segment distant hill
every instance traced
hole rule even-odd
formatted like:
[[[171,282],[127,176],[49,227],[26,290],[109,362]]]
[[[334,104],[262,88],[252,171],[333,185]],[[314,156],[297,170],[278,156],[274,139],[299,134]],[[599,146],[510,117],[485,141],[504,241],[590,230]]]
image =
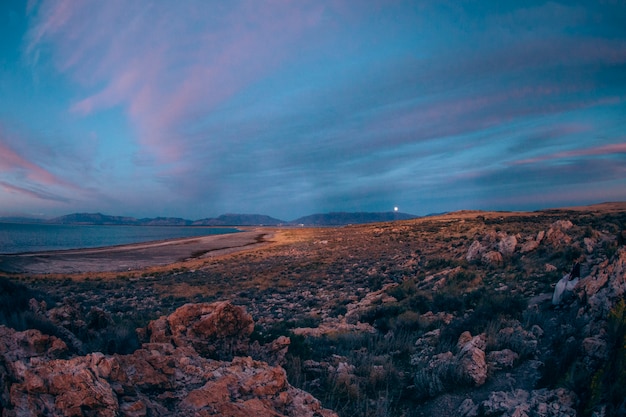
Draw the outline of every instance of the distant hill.
[[[100,213],[75,213],[51,219],[46,223],[55,224],[67,224],[90,225],[131,225],[136,224],[137,220],[133,217],[113,216]]]
[[[357,212],[353,213],[347,212],[333,212],[316,214],[302,217],[289,223],[293,224],[298,224],[318,226],[336,226],[352,224],[360,224],[380,222],[385,222],[399,220],[407,220],[419,217],[414,215],[396,212]]]
[[[301,217],[290,222],[259,214],[224,214],[214,218],[206,218],[193,221],[176,217],[136,218],[132,217],[108,215],[100,213],[74,213],[47,220],[33,219],[17,217],[0,217],[0,222],[15,223],[36,223],[74,225],[123,225],[146,226],[267,226],[294,225],[321,226],[341,226],[351,224],[360,224],[412,219],[419,216],[396,212],[332,212],[330,213],[322,213]]]
[[[192,225],[211,226],[249,226],[256,225],[275,226],[287,223],[287,222],[266,215],[250,214],[225,214],[215,218],[208,218],[194,221]]]
[[[100,213],[74,213],[55,218],[44,222],[50,224],[83,225],[125,225],[148,226],[246,226],[260,225],[273,226],[287,223],[287,222],[264,215],[252,214],[225,214],[215,218],[207,218],[194,221],[186,219],[174,217],[162,217],[137,219],[133,217],[128,217],[107,215]]]
[[[155,218],[144,218],[136,220],[135,224],[143,226],[187,226],[192,225],[192,221],[187,219],[170,217],[159,217]]]
[[[4,217],[0,217],[0,223],[4,223],[27,224],[39,224],[44,223],[48,220],[44,220],[39,218],[24,217],[14,216],[8,216]]]

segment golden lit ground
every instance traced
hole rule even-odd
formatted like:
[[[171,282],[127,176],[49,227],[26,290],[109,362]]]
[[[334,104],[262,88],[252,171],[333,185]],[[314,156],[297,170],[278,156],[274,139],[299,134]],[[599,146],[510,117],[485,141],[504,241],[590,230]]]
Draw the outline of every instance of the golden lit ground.
[[[471,242],[489,230],[521,235],[523,239],[536,236],[537,230],[547,230],[555,220],[570,219],[581,226],[588,218],[626,210],[625,203],[611,203],[583,208],[526,212],[495,212],[463,211],[399,222],[324,228],[250,228],[243,233],[213,236],[204,243],[195,238],[169,242],[166,246],[160,243],[85,251],[73,251],[57,254],[51,253],[23,259],[24,279],[51,278],[96,281],[122,279],[132,279],[136,286],[150,288],[162,297],[185,299],[236,297],[239,293],[248,292],[254,294],[285,291],[294,287],[319,293],[321,289],[336,290],[353,288],[366,287],[376,280],[393,280],[398,282],[429,270],[440,269],[434,265],[463,261]],[[559,262],[531,253],[496,274],[487,274],[486,281],[518,276],[542,275],[545,271],[545,260],[555,263],[559,273],[570,266],[567,262]],[[84,265],[95,265],[99,268],[85,273]],[[129,258],[139,266],[128,270]],[[67,271],[55,269],[50,266],[67,267]]]

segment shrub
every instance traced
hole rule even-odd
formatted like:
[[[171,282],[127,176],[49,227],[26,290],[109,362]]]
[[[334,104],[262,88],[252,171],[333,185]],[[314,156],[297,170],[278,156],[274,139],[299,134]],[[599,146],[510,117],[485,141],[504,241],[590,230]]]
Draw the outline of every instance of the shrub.
[[[30,310],[29,305],[29,300],[33,298],[39,299],[45,298],[41,294],[30,289],[23,284],[12,281],[5,277],[0,277],[0,324],[5,325],[19,331],[30,329],[36,329],[46,334],[60,336],[57,327],[45,317],[38,315]],[[54,303],[48,299],[46,304],[53,305]]]
[[[35,292],[34,292],[22,284],[14,282],[5,277],[0,277],[0,313],[2,313],[6,316],[12,313],[28,310],[29,306],[29,300],[35,297]]]
[[[599,369],[593,376],[590,385],[590,399],[586,410],[589,412],[598,405],[603,403],[608,405],[609,415],[619,415],[620,410],[626,409],[626,302],[622,299],[613,307],[608,316],[608,325],[607,329],[609,353],[609,357],[604,366]]]
[[[440,341],[440,345],[445,346],[455,345],[459,337],[464,331],[468,331],[473,335],[479,334],[485,332],[495,321],[500,321],[507,318],[516,319],[521,318],[523,310],[526,308],[527,303],[521,296],[517,295],[495,294],[486,292],[481,292],[476,296],[483,295],[476,301],[477,305],[473,312],[462,319],[456,319],[442,330]]]
[[[413,311],[405,311],[398,316],[395,322],[395,329],[402,330],[407,330],[411,331],[420,329],[423,324],[419,314]]]

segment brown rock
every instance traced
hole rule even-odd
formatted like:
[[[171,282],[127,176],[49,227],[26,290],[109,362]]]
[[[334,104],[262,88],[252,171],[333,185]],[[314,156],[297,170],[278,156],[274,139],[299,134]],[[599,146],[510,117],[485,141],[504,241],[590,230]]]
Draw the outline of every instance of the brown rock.
[[[483,351],[485,344],[484,335],[475,336],[466,342],[468,332],[464,332],[461,336],[458,344],[462,346],[456,357],[459,365],[458,371],[461,378],[470,381],[473,385],[478,386],[484,384],[487,378],[487,365],[485,359],[485,352]]]
[[[479,241],[474,241],[471,245],[466,255],[466,260],[469,262],[479,259],[480,259],[481,255],[484,253],[485,249],[481,244]]]
[[[489,398],[480,404],[481,415],[490,416],[498,416],[502,415],[513,416],[536,416],[567,417],[576,416],[575,408],[577,400],[575,394],[563,388],[552,390],[542,389],[529,392],[520,389],[510,392],[497,391],[490,394]]]
[[[97,353],[66,359],[53,359],[53,353],[61,341],[36,330],[20,332],[0,325],[0,370],[7,376],[2,378],[0,386],[3,405],[10,405],[3,410],[3,417],[14,417],[26,415],[103,416],[171,416],[174,409],[177,416],[200,416],[217,415],[235,417],[268,416],[337,417],[332,411],[323,409],[319,401],[307,393],[288,385],[284,368],[244,357],[237,357],[230,361],[217,361],[200,356],[192,345],[175,346],[170,343],[144,343],[142,348],[129,355],[109,356]],[[182,309],[170,322],[167,317],[151,327],[156,340],[167,338],[173,341],[175,333],[180,341],[194,343],[199,336],[218,335],[235,338],[241,335],[248,335],[252,325],[247,321],[248,313],[225,302],[208,308],[204,305]],[[288,338],[276,340],[276,347],[281,349],[288,346]],[[188,331],[181,329],[184,323],[189,324]]]
[[[573,225],[571,221],[567,220],[558,220],[552,224],[550,228],[546,234],[547,241],[555,247],[561,247],[570,244],[572,239],[565,232],[570,229]]]
[[[497,369],[508,368],[512,368],[517,360],[519,359],[519,355],[515,352],[509,349],[505,349],[498,351],[492,351],[487,354],[487,362],[495,368]]]
[[[515,251],[517,244],[517,238],[513,235],[506,235],[501,238],[498,244],[498,251],[505,257],[510,257]]]
[[[234,306],[229,301],[214,303],[187,304],[179,308],[170,315],[162,317],[149,323],[147,333],[150,343],[171,343],[176,346],[190,346],[203,355],[216,358],[232,358],[233,354],[247,354],[248,339],[254,328],[252,317],[247,313],[243,307]]]
[[[147,416],[148,412],[146,405],[143,401],[139,400],[131,403],[125,403],[120,406],[120,412],[122,416],[127,417],[143,417]]]
[[[590,275],[580,280],[577,287],[585,296],[589,313],[596,318],[605,318],[616,300],[623,298],[626,291],[626,247],[620,247],[612,259],[605,261],[593,269]]]
[[[520,250],[521,253],[523,254],[531,252],[535,250],[539,247],[539,242],[535,240],[529,240],[523,244]]]
[[[497,251],[490,251],[482,255],[482,261],[487,264],[490,265],[494,266],[498,266],[503,264],[503,257],[501,253]]]

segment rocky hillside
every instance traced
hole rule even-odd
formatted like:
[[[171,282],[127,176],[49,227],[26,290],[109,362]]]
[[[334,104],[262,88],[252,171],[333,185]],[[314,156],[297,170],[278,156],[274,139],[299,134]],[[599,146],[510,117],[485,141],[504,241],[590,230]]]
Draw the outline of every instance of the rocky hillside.
[[[193,402],[199,415],[210,415],[218,407],[266,406],[265,415],[313,415],[327,408],[342,416],[626,416],[626,246],[626,206],[619,205],[524,213],[462,212],[413,220],[335,228],[278,230],[272,246],[222,258],[115,276],[103,274],[86,279],[15,277],[3,281],[0,320],[4,323],[0,365],[3,413],[16,412],[17,403],[49,408],[64,404],[49,367],[71,364],[93,376],[103,397],[116,401],[120,415],[163,415],[177,408],[188,413]],[[218,327],[203,320],[216,305],[251,317],[255,325],[226,326],[228,337],[197,336]],[[554,286],[577,260],[581,266],[581,278],[556,306],[551,303]],[[144,358],[161,377],[162,385],[134,386],[140,358]],[[95,357],[118,363],[121,376],[100,376],[92,364]],[[231,375],[240,372],[254,379],[282,381],[282,368],[287,382],[256,392],[246,380]],[[188,400],[207,394],[206,384],[226,385],[230,393],[213,400]],[[306,391],[321,401],[321,406],[309,397],[309,411],[296,411],[287,404],[299,404]],[[211,376],[194,374],[194,367],[211,370]],[[21,351],[32,344],[40,356]],[[132,405],[140,410],[135,414],[125,410]],[[31,335],[46,342],[27,342]],[[90,415],[86,410],[71,415]]]

